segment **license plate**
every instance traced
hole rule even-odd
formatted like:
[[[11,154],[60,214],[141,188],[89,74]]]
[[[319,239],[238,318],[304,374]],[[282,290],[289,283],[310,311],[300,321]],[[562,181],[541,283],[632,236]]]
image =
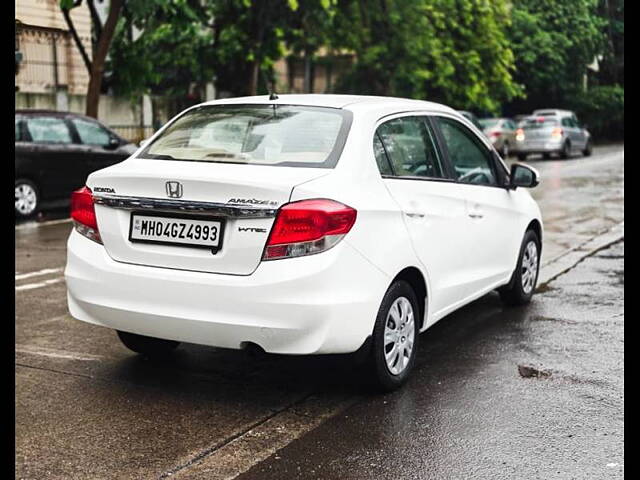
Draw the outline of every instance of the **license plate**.
[[[224,224],[223,220],[217,219],[198,219],[191,217],[178,217],[149,215],[132,213],[130,225],[129,240],[133,242],[152,243],[200,248],[207,248],[216,251],[221,248]]]

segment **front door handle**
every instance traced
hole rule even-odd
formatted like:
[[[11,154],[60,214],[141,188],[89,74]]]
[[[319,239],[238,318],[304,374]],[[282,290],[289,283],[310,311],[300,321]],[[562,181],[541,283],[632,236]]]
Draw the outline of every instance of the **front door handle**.
[[[484,216],[483,214],[476,212],[472,212],[467,215],[472,218],[483,218]]]

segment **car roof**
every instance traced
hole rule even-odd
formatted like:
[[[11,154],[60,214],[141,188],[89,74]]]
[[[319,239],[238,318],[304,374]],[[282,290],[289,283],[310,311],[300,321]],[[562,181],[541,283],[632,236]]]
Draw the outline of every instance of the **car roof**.
[[[16,109],[15,112],[16,115],[44,115],[56,117],[63,117],[72,116],[85,119],[96,122],[103,123],[94,118],[74,112],[43,109]]]
[[[575,113],[569,110],[555,109],[537,109],[531,114],[534,115],[542,115],[546,114],[559,115],[572,115]]]
[[[453,112],[451,108],[441,104],[420,100],[395,97],[355,95],[329,94],[281,94],[276,101],[269,100],[269,95],[240,97],[221,99],[205,102],[199,105],[251,104],[281,104],[324,107],[354,110],[373,107],[388,108],[395,105],[400,109],[432,110],[446,112]]]

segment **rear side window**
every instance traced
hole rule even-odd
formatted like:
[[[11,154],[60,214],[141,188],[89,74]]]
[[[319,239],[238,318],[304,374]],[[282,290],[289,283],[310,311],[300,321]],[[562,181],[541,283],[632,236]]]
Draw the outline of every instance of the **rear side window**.
[[[78,118],[73,118],[71,121],[77,130],[80,140],[83,144],[104,146],[109,144],[110,138],[109,132],[96,123]]]
[[[281,166],[331,168],[335,166],[344,146],[351,122],[352,114],[348,111],[334,108],[274,105],[229,105],[203,106],[188,112],[171,124],[163,133],[141,152],[140,158]]]
[[[375,134],[373,145],[375,158],[380,172],[383,175],[392,175],[393,173],[390,163],[385,151],[382,141],[377,133]]]
[[[436,148],[433,135],[424,118],[420,117],[401,117],[389,121],[379,126],[374,139],[374,150],[376,147],[375,143],[378,136],[389,162],[392,175],[398,176],[442,178],[443,172]],[[380,166],[382,162],[376,157],[381,173],[385,174]]]
[[[492,162],[489,150],[480,144],[479,140],[474,139],[474,134],[470,132],[467,128],[457,121],[446,118],[438,118],[439,125],[446,145],[451,163],[454,168],[457,180],[462,183],[467,183],[481,185],[497,185],[496,177],[492,166]]]
[[[72,143],[71,135],[68,127],[63,118],[49,117],[30,117],[26,119],[26,127],[32,142],[39,143],[56,143],[65,144]]]

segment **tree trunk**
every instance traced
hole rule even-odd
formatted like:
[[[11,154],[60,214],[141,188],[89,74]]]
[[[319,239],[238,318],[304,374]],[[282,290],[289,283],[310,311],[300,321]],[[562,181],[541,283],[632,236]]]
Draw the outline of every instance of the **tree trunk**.
[[[91,67],[90,78],[86,101],[86,115],[90,117],[97,118],[101,86],[105,62],[123,4],[125,0],[111,0],[110,5],[109,13],[96,47],[95,54],[92,60]]]
[[[250,63],[249,76],[249,80],[247,88],[247,95],[252,96],[257,95],[258,81],[259,75],[260,65],[258,60],[255,60]]]

